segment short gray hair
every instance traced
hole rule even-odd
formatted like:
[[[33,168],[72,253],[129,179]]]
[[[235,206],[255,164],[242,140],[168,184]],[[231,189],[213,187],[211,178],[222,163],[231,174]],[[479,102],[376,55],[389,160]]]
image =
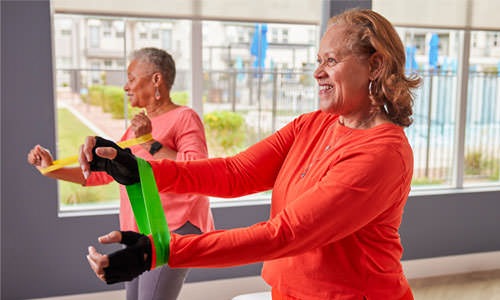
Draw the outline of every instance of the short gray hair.
[[[170,54],[165,51],[164,50],[152,47],[147,47],[137,50],[133,51],[130,56],[130,60],[136,60],[142,63],[147,63],[153,68],[152,72],[160,72],[164,80],[165,84],[170,91],[173,85],[175,80],[176,72],[175,62]]]

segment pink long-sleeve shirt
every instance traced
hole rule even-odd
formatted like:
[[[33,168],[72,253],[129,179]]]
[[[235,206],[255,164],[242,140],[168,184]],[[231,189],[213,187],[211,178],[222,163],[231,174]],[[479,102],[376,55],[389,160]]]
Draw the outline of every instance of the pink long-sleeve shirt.
[[[271,136],[239,154],[231,158],[181,162],[166,160],[150,161],[160,190],[172,192],[193,192],[222,197],[233,197],[273,188],[270,220],[249,227],[213,232],[199,236],[184,236],[172,235],[169,263],[171,267],[223,267],[264,261],[262,276],[273,289],[285,298],[310,299],[412,299],[411,291],[402,270],[400,261],[403,250],[398,232],[410,187],[413,170],[413,158],[412,151],[402,128],[393,124],[383,124],[367,130],[350,129],[338,123],[338,116],[317,111],[299,117]]]
[[[194,110],[185,106],[181,106],[151,119],[152,125],[152,137],[163,145],[177,151],[176,161],[203,159],[208,157],[205,135],[203,125],[199,117]],[[209,205],[209,199],[205,196],[190,194],[176,194],[168,192],[161,192],[160,197],[170,231],[176,230],[188,221],[199,228],[204,232],[210,231],[214,229],[213,219]],[[127,230],[138,231],[137,226],[125,187],[120,184],[120,212],[119,217],[121,230]],[[92,172],[86,182],[87,186],[107,184],[114,180],[104,172]],[[140,145],[131,146],[131,151],[137,156],[147,160],[153,160],[152,155]],[[129,127],[120,140],[125,140],[135,138],[133,131]]]

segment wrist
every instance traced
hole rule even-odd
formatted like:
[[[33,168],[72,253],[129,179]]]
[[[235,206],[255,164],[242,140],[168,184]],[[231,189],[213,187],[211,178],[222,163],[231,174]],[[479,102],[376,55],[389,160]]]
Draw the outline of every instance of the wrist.
[[[141,147],[145,150],[149,152],[149,150],[151,146],[156,140],[152,139],[147,141],[146,141],[140,144]]]

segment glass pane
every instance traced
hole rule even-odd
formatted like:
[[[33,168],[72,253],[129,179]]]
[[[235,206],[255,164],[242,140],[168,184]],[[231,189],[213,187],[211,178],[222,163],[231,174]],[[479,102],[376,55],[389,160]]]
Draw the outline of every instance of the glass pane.
[[[500,32],[486,31],[472,31],[471,36],[470,61],[467,114],[465,153],[464,162],[464,184],[469,186],[481,184],[494,183],[498,184],[500,180],[500,79],[499,71],[500,63],[500,45],[499,40]]]
[[[413,187],[452,185],[453,172],[456,120],[456,110],[458,101],[457,70],[458,55],[461,42],[461,32],[452,30],[441,30],[417,28],[397,28],[406,49],[406,73],[415,73],[422,78],[422,84],[415,94],[414,111],[413,116],[414,122],[406,131],[414,152],[414,166]]]
[[[203,24],[203,64],[204,82],[203,89],[204,117],[210,156],[224,156],[233,154],[264,138],[300,114],[317,109],[316,85],[312,75],[318,41],[318,27],[310,25],[278,24],[265,24],[206,21]]]
[[[173,101],[182,104],[189,104],[190,55],[190,39],[184,38],[190,35],[190,22],[180,20],[134,19],[114,17],[77,15],[54,14],[54,25],[56,66],[57,140],[57,159],[77,154],[78,148],[86,135],[99,135],[116,141],[120,139],[130,120],[139,110],[130,106],[123,90],[129,53],[142,47],[161,47],[173,55],[177,65],[177,75],[172,94]],[[59,180],[59,202],[61,211],[117,207],[119,195],[117,183],[96,187],[85,187]],[[153,31],[162,34],[151,34]]]
[[[121,87],[124,76],[124,70],[119,65],[119,59],[123,60],[124,46],[124,39],[115,33],[123,30],[123,25],[119,29],[113,24],[118,19],[99,17],[57,14],[54,17],[54,26],[56,69],[57,149],[56,154],[57,158],[64,158],[77,154],[78,148],[86,135],[100,135],[117,140],[120,136],[115,130],[123,131],[127,123],[113,117],[123,113],[124,99]],[[58,181],[59,205],[61,211],[73,210],[77,207],[94,207],[102,205],[118,204],[118,187],[115,182],[105,186],[95,187],[84,187],[70,182]]]

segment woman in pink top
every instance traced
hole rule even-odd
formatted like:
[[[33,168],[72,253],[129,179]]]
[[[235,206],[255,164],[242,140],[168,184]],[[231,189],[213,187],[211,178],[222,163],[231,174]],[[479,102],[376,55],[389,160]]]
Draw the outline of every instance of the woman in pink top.
[[[191,192],[222,197],[232,197],[272,189],[270,220],[247,227],[217,231],[195,236],[172,235],[168,263],[171,267],[223,267],[263,261],[262,277],[272,288],[272,299],[327,300],[411,300],[413,296],[400,262],[403,250],[398,232],[410,188],[413,171],[413,154],[403,129],[411,123],[413,97],[411,91],[419,85],[421,79],[408,77],[404,73],[405,53],[403,45],[392,25],[381,15],[370,10],[353,9],[332,18],[320,43],[314,76],[318,84],[319,110],[301,115],[278,131],[244,151],[232,157],[183,162],[164,160],[150,161],[159,190],[174,192]],[[105,281],[110,278],[135,276],[155,266],[150,262],[155,255],[155,241],[144,235],[115,231],[98,239],[102,243],[125,242],[131,246],[106,256],[89,247],[88,263],[99,278]],[[138,182],[137,161],[131,154],[100,138],[88,137],[80,153],[80,164],[86,177],[91,170],[103,170],[99,165],[116,166],[105,170],[126,185]],[[131,255],[137,259],[127,259]]]
[[[190,108],[174,104],[170,97],[170,91],[175,79],[175,64],[171,56],[165,51],[154,48],[143,48],[132,53],[128,71],[128,79],[124,87],[132,107],[144,108],[147,113],[139,113],[132,119],[121,140],[131,139],[151,133],[154,139],[150,141],[131,147],[132,153],[147,160],[164,159],[179,161],[202,159],[208,156],[203,124],[197,114]],[[205,196],[164,192],[160,196],[169,227],[172,231],[183,234],[207,232],[214,229],[208,198]],[[171,269],[167,265],[144,274],[125,284],[128,300],[176,299],[189,269]],[[79,167],[69,167],[46,173],[50,177],[73,182],[88,186],[102,185],[112,182],[113,178],[104,172],[95,172],[85,180]],[[122,231],[138,231],[126,189],[120,184],[120,227]],[[52,157],[48,151],[37,144],[28,155],[28,161],[40,169],[52,165]]]

